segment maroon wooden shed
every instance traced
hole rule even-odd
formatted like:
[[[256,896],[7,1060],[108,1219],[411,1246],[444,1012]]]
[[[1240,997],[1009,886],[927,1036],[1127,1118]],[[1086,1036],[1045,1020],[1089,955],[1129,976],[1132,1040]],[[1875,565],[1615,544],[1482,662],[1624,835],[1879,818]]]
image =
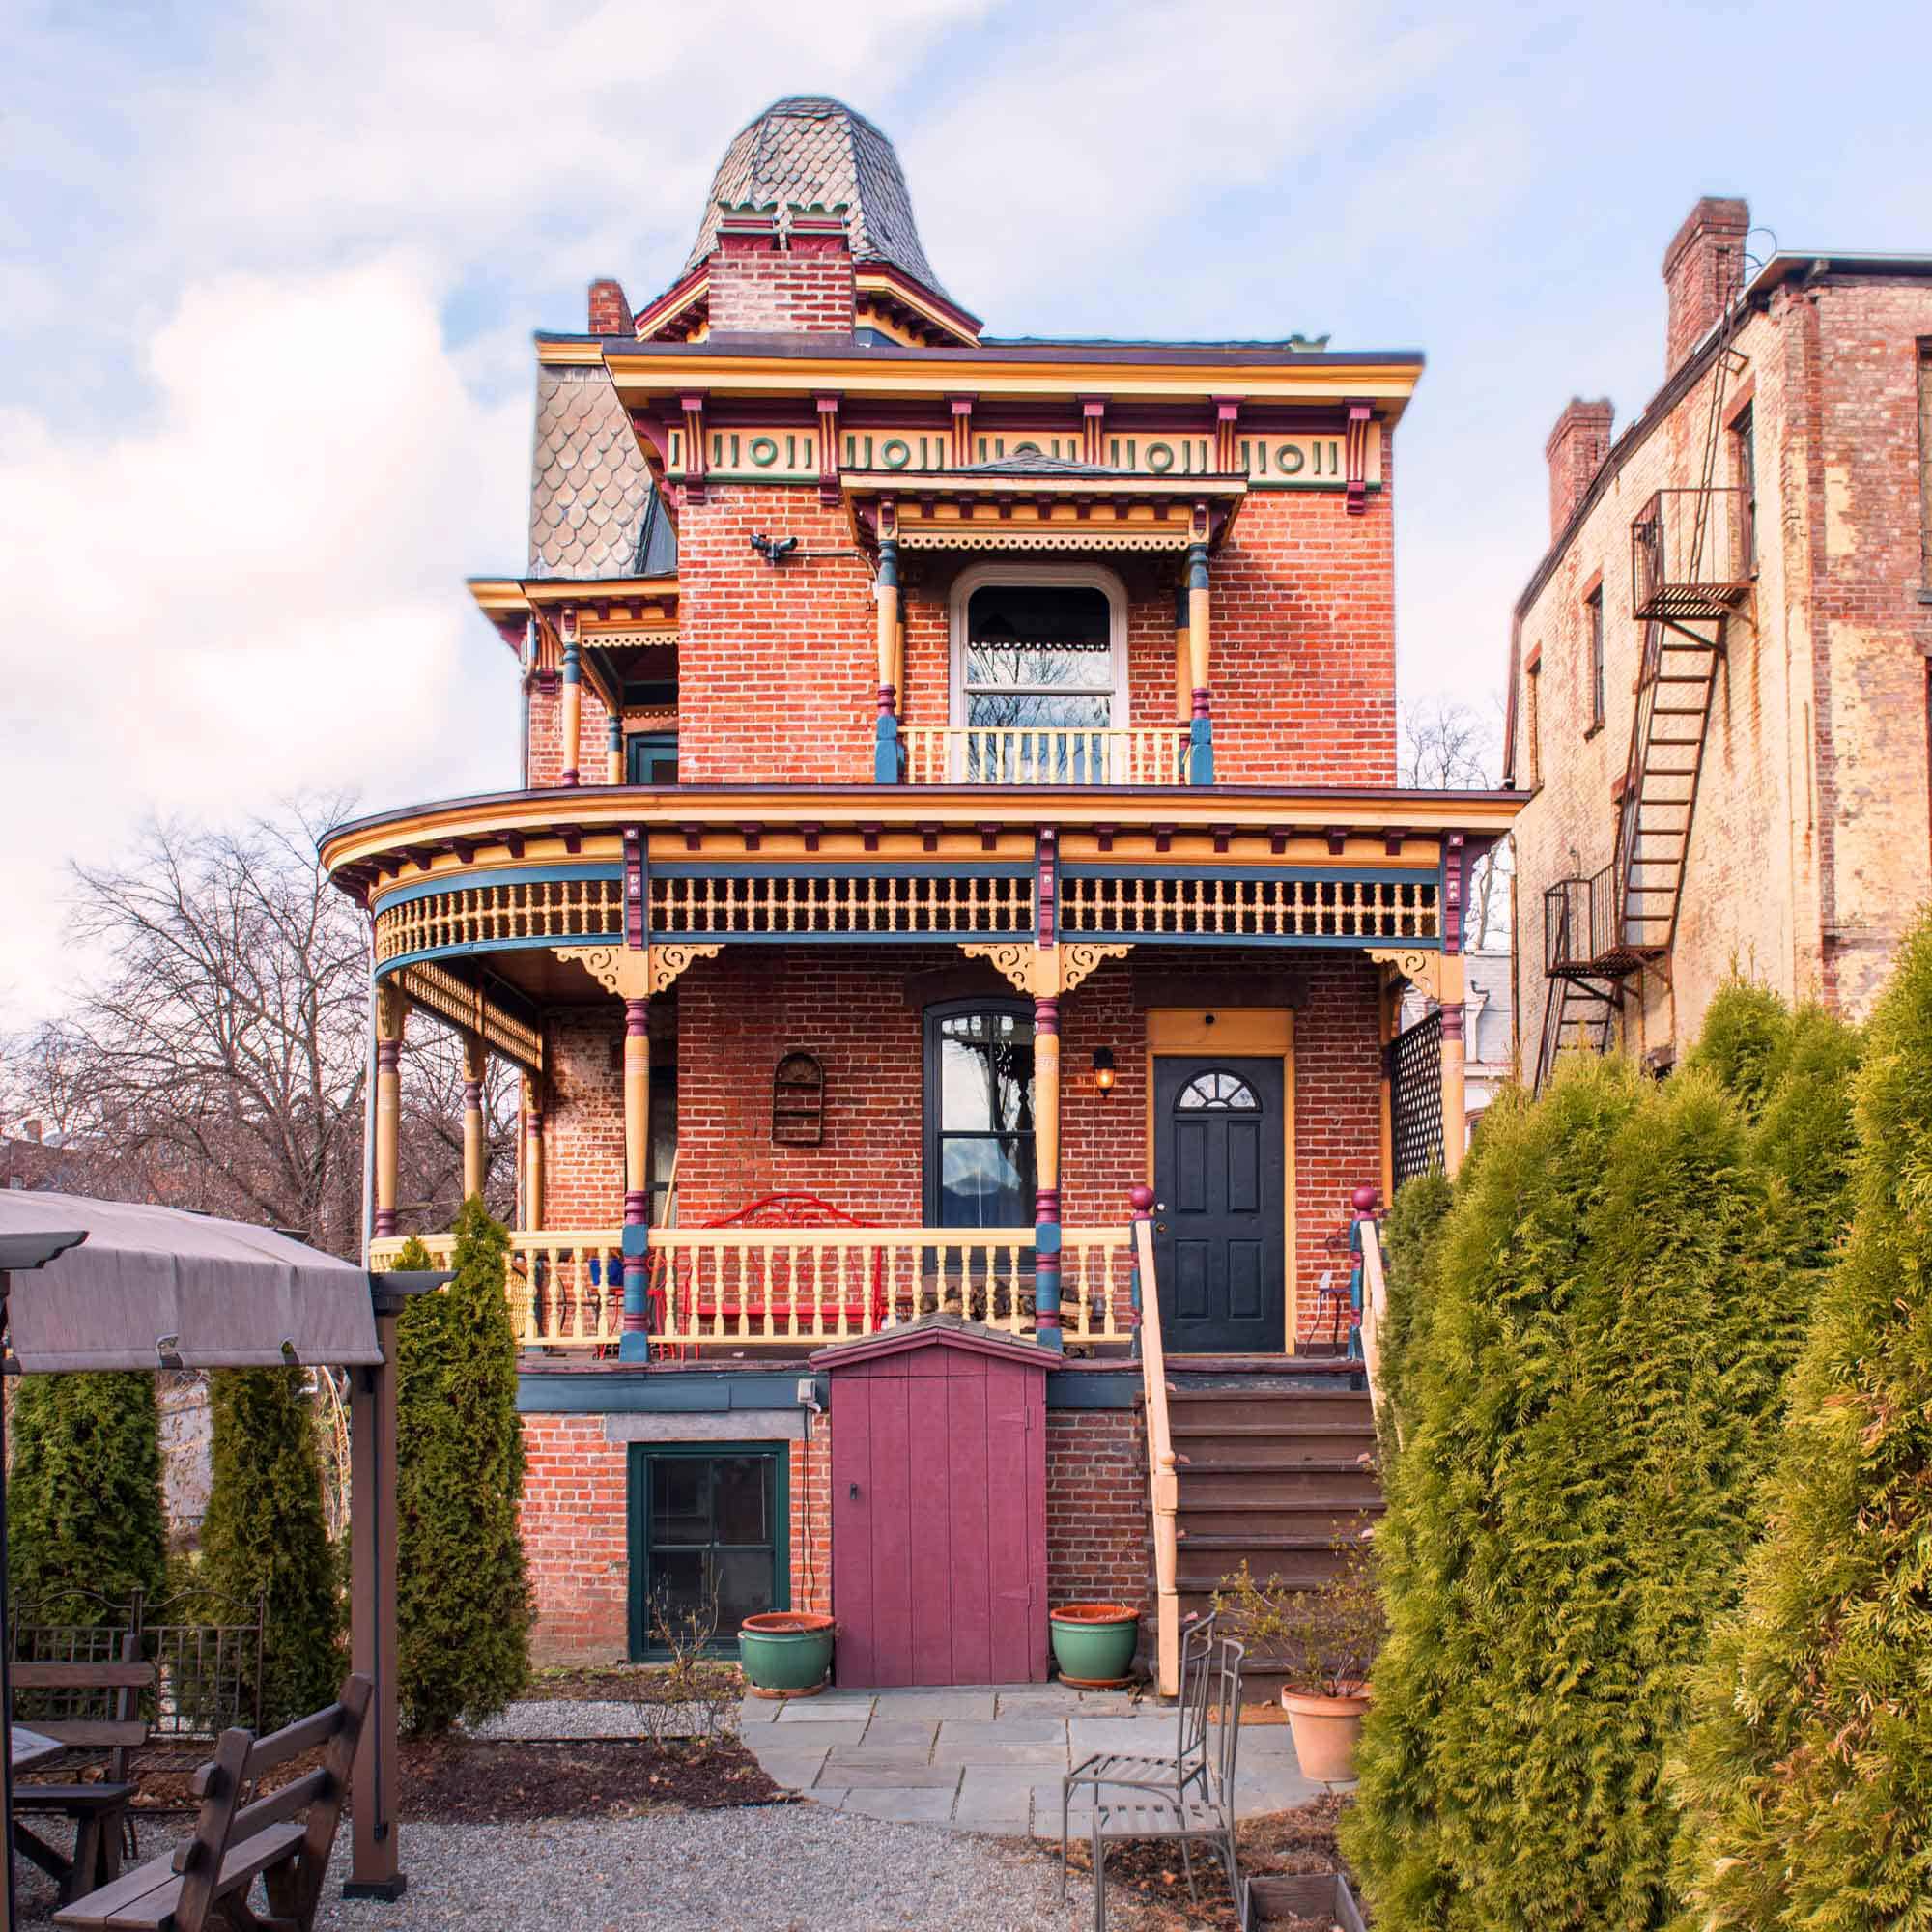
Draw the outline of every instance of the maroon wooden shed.
[[[832,1607],[838,1624],[835,1675],[844,1687],[971,1685],[1044,1681],[1048,1674],[1045,1501],[1045,1350],[942,1314],[814,1354],[831,1382]]]

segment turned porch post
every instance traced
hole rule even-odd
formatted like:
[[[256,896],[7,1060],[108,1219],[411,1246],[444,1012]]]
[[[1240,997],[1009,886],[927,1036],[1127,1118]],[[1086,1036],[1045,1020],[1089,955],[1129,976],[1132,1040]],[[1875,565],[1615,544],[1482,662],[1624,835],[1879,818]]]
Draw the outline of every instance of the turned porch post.
[[[532,1231],[540,1230],[543,1224],[543,1117],[541,1089],[536,1076],[526,1073],[523,1082],[523,1105],[526,1132],[526,1147],[524,1160],[524,1215],[526,1229]]]
[[[1034,1120],[1037,1182],[1036,1202],[1035,1284],[1036,1338],[1040,1347],[1064,1351],[1061,1307],[1060,1114],[1061,1077],[1058,995],[1037,992],[1035,1000],[1034,1076]]]
[[[378,983],[376,995],[376,1064],[374,1179],[375,1197],[373,1231],[376,1239],[389,1238],[396,1235],[400,1123],[400,1059],[408,1003],[398,986],[387,980]]]
[[[625,1151],[624,1240],[622,1329],[618,1355],[625,1360],[648,1360],[647,1253],[643,1246],[648,1228],[649,1096],[650,1067],[649,1005],[647,997],[626,997],[623,1075]]]
[[[561,660],[561,717],[563,768],[559,781],[566,787],[580,784],[582,720],[582,663],[576,613],[567,609],[560,617]]]
[[[896,660],[899,610],[898,547],[895,538],[888,536],[880,541],[876,589],[878,705],[875,750],[875,782],[897,783],[902,776],[897,713]]]
[[[1464,1079],[1464,963],[1461,952],[1443,952],[1439,959],[1440,1060],[1440,1087],[1445,1174],[1453,1179],[1461,1168],[1467,1136]]]
[[[1190,693],[1191,700],[1189,783],[1208,784],[1214,781],[1210,688],[1210,630],[1208,549],[1206,543],[1195,543],[1188,552],[1187,586]]]
[[[464,1083],[463,1099],[463,1194],[466,1199],[482,1196],[485,1187],[486,1164],[483,1107],[483,1086],[487,1063],[487,1047],[479,1035],[462,1035]]]
[[[623,724],[621,714],[613,712],[610,715],[607,735],[607,782],[613,785],[623,784],[626,778]]]

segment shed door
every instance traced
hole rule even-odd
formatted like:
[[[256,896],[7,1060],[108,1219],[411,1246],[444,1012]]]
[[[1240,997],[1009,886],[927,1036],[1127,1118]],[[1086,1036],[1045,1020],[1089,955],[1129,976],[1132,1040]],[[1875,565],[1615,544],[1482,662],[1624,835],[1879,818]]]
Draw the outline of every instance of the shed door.
[[[1034,1369],[935,1345],[856,1364],[832,1375],[833,1606],[838,1625],[836,1675],[842,1686],[966,1685],[1045,1681],[1048,1658],[1045,1593],[1044,1376]]]

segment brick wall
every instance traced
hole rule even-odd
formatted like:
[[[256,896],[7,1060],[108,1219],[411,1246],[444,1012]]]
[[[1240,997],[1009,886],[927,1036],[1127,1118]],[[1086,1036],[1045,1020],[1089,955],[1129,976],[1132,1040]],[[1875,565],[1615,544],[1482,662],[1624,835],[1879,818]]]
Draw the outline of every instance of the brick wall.
[[[712,332],[827,332],[851,335],[855,316],[853,262],[844,237],[792,234],[786,246],[774,236],[734,236],[725,232],[709,267],[710,326]]]
[[[626,1518],[626,1448],[606,1440],[602,1415],[526,1414],[523,1418],[526,1466],[521,1523],[538,1613],[531,1650],[538,1663],[618,1661],[627,1654],[629,1569]]]
[[[533,1413],[523,1416],[527,1469],[520,1520],[538,1615],[531,1648],[539,1664],[608,1662],[625,1660],[629,1643],[628,1444],[608,1441],[604,1415]],[[788,1443],[791,1607],[826,1612],[830,1606],[830,1422],[815,1416],[811,1440]]]
[[[552,1228],[605,1227],[621,1220],[624,1187],[624,1136],[621,1079],[621,1011],[612,1001],[578,1009],[551,1009],[544,1022],[547,1072],[544,1134],[544,1221]]]
[[[1049,1605],[1077,1602],[1120,1602],[1139,1606],[1147,1596],[1147,1468],[1138,1413],[1129,1409],[1084,1410],[1049,1409],[1046,1432],[1047,1562]]]
[[[1827,283],[1778,296],[1737,337],[1747,367],[1731,385],[1726,416],[1748,398],[1756,456],[1758,571],[1754,592],[1731,619],[1715,692],[1669,982],[1648,975],[1624,1006],[1621,1038],[1635,1052],[1684,1047],[1696,1037],[1713,993],[1737,969],[1793,999],[1820,998],[1859,1016],[1878,993],[1902,926],[1932,893],[1932,773],[1928,773],[1926,656],[1932,652],[1932,607],[1919,602],[1917,343],[1932,332],[1932,292],[1921,284]],[[1544,891],[1555,879],[1606,865],[1615,845],[1612,789],[1626,768],[1643,628],[1631,617],[1630,522],[1655,489],[1697,481],[1711,378],[1704,375],[1613,476],[1520,621],[1522,656],[1540,647],[1541,787],[1519,817],[1516,913],[1520,1053],[1531,1072],[1544,1008]],[[1592,733],[1582,593],[1602,572],[1607,722]],[[1726,439],[1717,480],[1735,482],[1736,449]],[[1531,756],[1520,736],[1517,778],[1527,784]],[[1516,714],[1526,730],[1526,684],[1520,668]]]

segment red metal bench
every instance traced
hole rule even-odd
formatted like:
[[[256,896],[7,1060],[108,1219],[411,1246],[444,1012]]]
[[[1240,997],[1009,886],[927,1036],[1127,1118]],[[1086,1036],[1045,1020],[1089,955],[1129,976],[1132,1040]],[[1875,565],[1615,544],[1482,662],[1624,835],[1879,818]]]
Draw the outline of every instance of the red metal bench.
[[[721,1293],[722,1268],[704,1280],[688,1250],[672,1249],[652,1252],[647,1292],[653,1332],[665,1333],[667,1313],[675,1309],[678,1340],[653,1344],[653,1356],[679,1360],[696,1351],[686,1340],[695,1323],[725,1318],[763,1321],[770,1334],[792,1320],[794,1306],[791,1281],[753,1280],[753,1273],[764,1270],[767,1258],[753,1249],[744,1253],[742,1277]],[[765,1196],[686,1234],[746,1228],[806,1231],[828,1228],[867,1229],[879,1225],[865,1221],[808,1192],[780,1192]],[[888,1311],[886,1248],[872,1248],[866,1288],[842,1296],[844,1322],[856,1333],[883,1326]],[[809,1299],[814,1317],[821,1309],[841,1312],[841,1299],[821,1296],[815,1267]]]

